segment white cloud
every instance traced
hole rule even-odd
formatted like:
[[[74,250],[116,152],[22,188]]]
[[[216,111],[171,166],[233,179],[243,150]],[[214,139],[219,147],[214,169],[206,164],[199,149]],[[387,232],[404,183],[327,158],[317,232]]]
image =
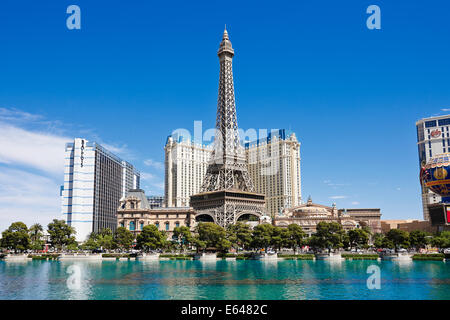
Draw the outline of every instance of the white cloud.
[[[144,164],[148,166],[152,167],[156,169],[163,169],[164,167],[163,163],[161,162],[155,161],[151,159],[146,159],[145,161],[144,159]]]
[[[127,145],[123,145],[119,146],[111,144],[101,142],[101,139],[96,139],[97,144],[98,143],[109,151],[119,156],[123,157],[123,160],[128,161],[129,161],[135,158],[134,157],[128,148]]]
[[[43,119],[43,117],[39,115],[32,114],[19,110],[12,108],[0,108],[0,119],[4,121],[38,121]]]
[[[445,108],[441,109],[441,111],[448,112],[450,111],[450,108]]]
[[[44,227],[54,218],[61,219],[61,204],[59,194],[59,184],[53,179],[42,175],[31,173],[21,170],[2,167],[0,173],[0,231],[4,230],[13,222],[18,221],[22,221],[29,226],[34,223],[41,223]]]
[[[353,205],[357,205],[361,204],[357,201],[354,201],[350,203]]]
[[[158,182],[160,183],[156,183],[152,184],[153,186],[161,190],[164,190],[164,182]]]
[[[350,186],[350,184],[346,183],[334,183],[330,180],[324,180],[323,183],[328,185],[329,186],[335,187],[346,186]]]
[[[140,175],[141,179],[144,180],[150,181],[155,179],[158,178],[154,175],[150,173],[146,172],[141,172]]]
[[[62,176],[64,163],[64,153],[65,143],[70,140],[67,138],[46,133],[29,131],[15,126],[5,124],[0,122],[0,163],[12,165],[23,165],[53,174]]]
[[[349,196],[340,195],[336,195],[338,196],[331,196],[330,199],[344,199],[348,197]]]
[[[147,186],[151,186],[153,188],[158,189],[156,192],[159,193],[164,190],[164,183],[160,177],[156,175],[146,172],[141,172],[141,180],[145,181],[146,188],[150,188]],[[155,192],[156,191],[150,190],[146,190],[146,193],[150,194],[154,194]]]

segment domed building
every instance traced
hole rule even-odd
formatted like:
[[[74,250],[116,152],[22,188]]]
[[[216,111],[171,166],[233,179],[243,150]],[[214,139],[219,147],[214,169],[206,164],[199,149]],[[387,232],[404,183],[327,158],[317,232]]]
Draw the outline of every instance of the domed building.
[[[316,227],[319,222],[336,222],[341,224],[344,230],[350,230],[366,226],[370,228],[372,232],[381,232],[380,218],[381,216],[379,209],[350,209],[353,213],[348,213],[347,209],[342,209],[338,210],[335,204],[329,206],[313,203],[310,196],[306,204],[304,204],[290,208],[285,209],[273,219],[273,225],[281,227],[286,227],[290,224],[296,224],[300,225],[308,236],[313,235],[316,231]]]

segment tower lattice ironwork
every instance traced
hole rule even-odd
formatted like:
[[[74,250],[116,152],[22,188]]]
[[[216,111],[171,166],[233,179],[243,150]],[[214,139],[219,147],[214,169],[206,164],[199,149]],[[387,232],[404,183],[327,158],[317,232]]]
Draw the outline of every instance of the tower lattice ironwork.
[[[215,139],[211,161],[209,165],[202,185],[201,192],[236,189],[241,191],[254,192],[254,187],[251,179],[248,173],[244,150],[240,142],[237,121],[234,90],[232,63],[234,52],[226,28],[218,52],[220,63],[220,72],[218,98]]]
[[[190,197],[190,204],[196,212],[196,220],[201,221],[206,217],[223,227],[234,223],[242,217],[252,215],[259,218],[265,214],[265,195],[255,193],[253,183],[248,172],[244,148],[240,142],[237,121],[233,80],[232,61],[234,53],[226,28],[218,52],[220,64],[220,71],[216,127],[213,153],[199,194],[194,195]]]

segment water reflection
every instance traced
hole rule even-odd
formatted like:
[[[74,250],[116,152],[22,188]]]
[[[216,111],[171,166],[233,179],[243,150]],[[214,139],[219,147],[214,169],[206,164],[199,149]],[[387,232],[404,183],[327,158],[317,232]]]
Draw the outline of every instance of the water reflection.
[[[258,261],[181,261],[35,261],[23,264],[0,262],[0,299],[356,299],[450,299],[450,269],[445,262],[381,261],[304,261],[300,260]],[[368,275],[366,271],[368,266],[374,264],[380,266],[382,279],[381,290],[369,290],[366,285]],[[71,265],[79,266],[82,284],[79,288],[66,286],[70,274],[66,272]]]

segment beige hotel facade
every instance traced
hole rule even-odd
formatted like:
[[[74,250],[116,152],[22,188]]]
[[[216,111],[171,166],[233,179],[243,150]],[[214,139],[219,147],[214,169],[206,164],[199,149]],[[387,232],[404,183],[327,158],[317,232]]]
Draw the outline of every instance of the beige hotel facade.
[[[274,216],[278,214],[283,210],[301,204],[301,190],[300,145],[294,132],[288,135],[283,128],[269,133],[266,138],[245,144],[245,151],[248,167],[248,171],[255,187],[255,192],[265,195],[266,207],[267,214]],[[213,150],[211,146],[197,144],[191,141],[187,141],[178,136],[169,136],[165,148],[165,207],[189,207],[190,196],[199,193],[203,182],[211,155]]]

